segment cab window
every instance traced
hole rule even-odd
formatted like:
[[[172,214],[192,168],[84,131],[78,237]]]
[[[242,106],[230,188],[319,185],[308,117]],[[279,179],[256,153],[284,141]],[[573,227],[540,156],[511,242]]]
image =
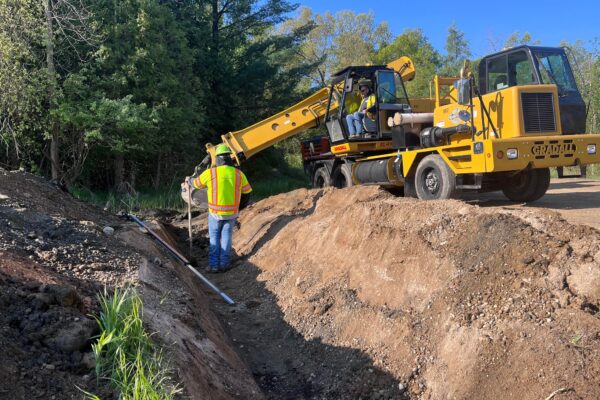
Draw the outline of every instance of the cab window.
[[[377,98],[380,104],[402,104],[407,103],[406,95],[399,75],[393,71],[378,71],[377,78]]]
[[[559,91],[577,91],[575,80],[569,67],[568,61],[564,52],[548,51],[541,50],[534,53],[538,61],[540,76],[543,83],[548,84],[555,84],[559,87]]]
[[[508,64],[509,86],[527,85],[529,84],[536,83],[530,59],[525,51],[518,51],[508,55]]]
[[[487,80],[487,92],[491,92],[503,89],[508,87],[507,60],[507,55],[503,55],[498,57],[491,59],[487,61],[487,69],[488,73]]]

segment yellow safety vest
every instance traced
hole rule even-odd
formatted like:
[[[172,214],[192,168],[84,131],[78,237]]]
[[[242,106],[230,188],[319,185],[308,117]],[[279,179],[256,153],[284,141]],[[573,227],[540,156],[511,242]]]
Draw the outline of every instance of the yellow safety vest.
[[[241,195],[250,193],[252,189],[244,173],[232,166],[217,166],[219,167],[210,168],[206,170],[198,177],[193,180],[193,186],[198,189],[202,187],[207,187],[208,197],[209,212],[221,216],[229,216],[236,215],[239,211]]]
[[[372,107],[376,104],[376,98],[374,94],[370,94],[369,96],[364,98],[361,104],[360,110],[362,111],[364,109],[366,110]],[[375,119],[375,114],[370,112],[366,112],[366,116],[370,119],[374,121]]]

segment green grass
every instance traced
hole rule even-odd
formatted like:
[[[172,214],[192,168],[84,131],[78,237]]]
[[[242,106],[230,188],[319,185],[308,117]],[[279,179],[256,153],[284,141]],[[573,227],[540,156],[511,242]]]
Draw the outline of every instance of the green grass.
[[[169,375],[169,370],[160,350],[155,347],[150,335],[145,331],[142,321],[142,303],[137,293],[134,289],[115,290],[111,297],[106,293],[99,296],[101,311],[97,319],[101,332],[99,338],[92,346],[96,361],[96,373],[99,379],[108,379],[112,387],[119,391],[119,400],[161,400],[174,399],[176,394],[180,391],[172,382]],[[89,399],[99,399],[95,395],[86,393]]]
[[[157,190],[151,189],[144,189],[132,195],[130,194],[121,195],[114,192],[100,191],[95,192],[82,186],[78,186],[71,189],[71,194],[75,197],[83,201],[91,203],[114,212],[124,209],[128,211],[143,209],[171,209],[182,210],[186,207],[180,195],[180,187],[171,187]]]
[[[266,179],[259,179],[251,183],[253,189],[252,196],[252,200],[255,201],[271,196],[282,193],[286,193],[299,188],[304,188],[308,187],[308,178],[300,178],[292,176],[283,176],[281,177]]]

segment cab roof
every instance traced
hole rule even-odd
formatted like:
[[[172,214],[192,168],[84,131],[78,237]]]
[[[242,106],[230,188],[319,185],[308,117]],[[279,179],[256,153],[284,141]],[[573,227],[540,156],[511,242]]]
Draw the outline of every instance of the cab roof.
[[[560,51],[564,52],[564,47],[553,47],[539,46],[523,45],[519,45],[513,47],[507,48],[492,54],[486,55],[483,59],[491,58],[500,55],[516,51],[522,49],[532,51]]]

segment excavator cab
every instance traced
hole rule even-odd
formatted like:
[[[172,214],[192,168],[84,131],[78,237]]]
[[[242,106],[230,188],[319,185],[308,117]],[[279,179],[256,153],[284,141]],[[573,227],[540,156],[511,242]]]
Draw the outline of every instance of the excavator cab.
[[[586,129],[586,106],[576,84],[574,76],[564,48],[544,47],[523,45],[499,52],[485,57],[479,62],[479,86],[481,94],[491,93],[515,86],[543,84],[553,84],[557,86],[562,134],[575,134],[584,133]]]
[[[330,88],[329,106],[325,118],[325,122],[332,146],[344,143],[390,141],[392,137],[392,129],[388,123],[388,118],[397,112],[410,113],[411,108],[402,77],[398,72],[384,65],[375,66],[354,66],[346,68],[333,75]],[[363,134],[356,138],[350,138],[347,116],[357,111],[363,99],[359,91],[359,84],[360,80],[367,80],[371,82],[371,93],[375,94],[376,102],[375,106],[376,111],[371,114],[373,118],[364,117],[362,121]],[[337,108],[330,107],[333,104],[339,104]]]

